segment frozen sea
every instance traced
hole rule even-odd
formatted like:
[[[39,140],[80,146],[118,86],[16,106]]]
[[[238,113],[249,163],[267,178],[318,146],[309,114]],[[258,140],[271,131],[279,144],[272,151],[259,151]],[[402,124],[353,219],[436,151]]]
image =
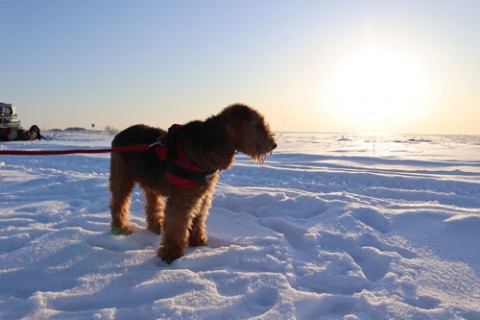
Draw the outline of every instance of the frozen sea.
[[[134,233],[128,236],[115,236],[110,233],[109,192],[108,187],[109,155],[27,156],[0,156],[0,319],[423,319],[480,319],[480,136],[372,135],[296,133],[277,133],[278,147],[262,166],[239,154],[233,167],[221,174],[208,220],[209,246],[189,250],[171,265],[164,264],[155,254],[159,238],[145,229],[142,192],[135,190],[131,208]],[[54,150],[109,147],[112,136],[101,133],[48,133],[44,141],[0,143],[0,150]]]

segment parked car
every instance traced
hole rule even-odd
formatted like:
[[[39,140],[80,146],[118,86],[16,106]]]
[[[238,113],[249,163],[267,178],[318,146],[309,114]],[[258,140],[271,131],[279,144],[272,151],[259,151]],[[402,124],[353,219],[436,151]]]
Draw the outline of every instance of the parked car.
[[[20,126],[20,121],[18,118],[15,107],[13,107],[12,104],[1,103],[0,101],[0,128],[19,128]]]

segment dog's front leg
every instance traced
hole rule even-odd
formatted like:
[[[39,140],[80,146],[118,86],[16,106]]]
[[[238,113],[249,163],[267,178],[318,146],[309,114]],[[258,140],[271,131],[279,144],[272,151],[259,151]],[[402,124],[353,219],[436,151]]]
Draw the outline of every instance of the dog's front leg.
[[[192,216],[196,206],[195,202],[188,201],[174,197],[168,199],[163,223],[161,236],[162,238],[160,246],[157,253],[160,258],[169,264],[179,257],[183,256],[184,252],[188,245],[189,233],[192,222]]]

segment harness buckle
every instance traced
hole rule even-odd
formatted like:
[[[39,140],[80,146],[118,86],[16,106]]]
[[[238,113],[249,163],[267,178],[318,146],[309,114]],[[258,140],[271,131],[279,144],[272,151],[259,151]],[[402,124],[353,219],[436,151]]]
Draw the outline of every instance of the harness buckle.
[[[156,142],[153,143],[149,145],[149,148],[152,148],[156,146],[165,146],[165,145],[160,139],[160,137],[159,137]]]

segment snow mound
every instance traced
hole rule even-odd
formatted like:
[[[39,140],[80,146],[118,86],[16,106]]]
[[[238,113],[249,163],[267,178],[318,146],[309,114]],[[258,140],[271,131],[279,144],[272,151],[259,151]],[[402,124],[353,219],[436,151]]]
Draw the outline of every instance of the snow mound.
[[[247,319],[480,319],[480,181],[480,137],[440,136],[395,136],[375,137],[323,134],[283,134],[278,137],[279,148],[262,167],[239,154],[233,168],[221,174],[208,220],[209,246],[188,249],[184,257],[167,266],[155,254],[159,238],[145,229],[142,193],[135,189],[131,208],[134,231],[131,236],[114,236],[109,231],[109,155],[79,155],[46,157],[0,156],[0,319],[7,319]],[[60,134],[43,141],[0,144],[0,149],[59,149],[108,147],[111,137],[96,133]]]

